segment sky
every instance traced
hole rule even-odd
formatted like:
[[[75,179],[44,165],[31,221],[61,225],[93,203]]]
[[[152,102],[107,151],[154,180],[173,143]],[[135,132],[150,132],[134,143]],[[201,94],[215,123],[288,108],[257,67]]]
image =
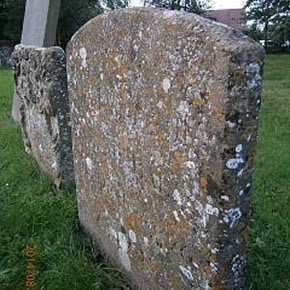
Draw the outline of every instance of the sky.
[[[222,9],[237,8],[241,8],[244,6],[245,0],[213,0],[211,1],[212,5],[212,9]],[[131,0],[132,6],[142,6],[142,4],[143,0]]]

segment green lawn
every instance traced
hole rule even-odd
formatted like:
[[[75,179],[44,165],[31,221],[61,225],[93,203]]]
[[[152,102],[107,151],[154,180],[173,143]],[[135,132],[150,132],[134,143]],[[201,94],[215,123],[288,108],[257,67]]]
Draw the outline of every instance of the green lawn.
[[[252,195],[253,220],[251,226],[250,241],[248,249],[248,271],[247,275],[249,288],[260,290],[290,290],[290,55],[271,55],[267,57],[265,69],[265,79],[263,89],[263,95],[258,146],[254,188]]]
[[[36,164],[24,151],[23,144],[19,130],[10,118],[12,94],[12,72],[8,69],[0,69],[0,213],[0,290],[18,290],[25,289],[25,281],[28,274],[36,275],[36,289],[55,290],[125,289],[125,283],[120,274],[117,270],[106,268],[97,254],[90,248],[90,242],[81,233],[78,227],[75,194],[66,190],[56,193],[52,191],[53,186],[45,175],[40,172]],[[33,253],[25,252],[26,246],[33,247]],[[28,281],[33,281],[33,277],[28,277]],[[33,259],[29,260],[30,255]]]
[[[89,289],[124,289],[125,282],[116,270],[106,269],[96,254],[91,250],[89,241],[81,234],[78,228],[74,194],[64,190],[57,194],[52,191],[52,186],[47,177],[40,172],[37,166],[24,151],[19,130],[10,119],[12,88],[12,74],[10,69],[0,69],[0,201],[1,205],[0,218],[1,222],[0,267],[0,289],[11,290],[25,289],[24,284],[28,262],[24,251],[27,245],[34,246],[35,261],[29,263],[35,265],[37,289],[58,290]],[[290,121],[290,55],[271,55],[267,57],[258,143],[258,152],[254,188],[252,194],[253,214],[248,251],[247,284],[250,290],[290,290]]]

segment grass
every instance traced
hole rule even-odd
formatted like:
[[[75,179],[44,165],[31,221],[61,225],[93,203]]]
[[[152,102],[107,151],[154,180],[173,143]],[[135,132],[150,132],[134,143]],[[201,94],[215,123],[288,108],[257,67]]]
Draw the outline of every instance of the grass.
[[[264,290],[290,290],[290,254],[290,55],[268,55],[265,68],[265,79],[263,87],[263,96],[261,112],[255,179],[252,195],[252,200],[253,220],[251,224],[250,238],[248,249],[248,260],[247,275],[248,285],[250,289]]]
[[[59,289],[63,290],[80,289],[125,289],[125,282],[122,277],[116,270],[108,269],[101,261],[91,249],[89,241],[78,230],[74,193],[64,190],[57,194],[52,191],[52,186],[47,177],[40,172],[37,166],[24,151],[19,130],[10,119],[12,88],[12,74],[10,69],[0,69],[0,189],[1,193],[0,202],[1,206],[0,217],[1,222],[0,275],[0,288],[6,290],[25,289],[24,284],[27,268],[27,258],[24,250],[27,245],[35,246],[35,264],[37,289]],[[290,133],[290,55],[269,55],[266,62],[257,157],[254,187],[252,194],[253,219],[251,225],[248,253],[247,280],[247,288],[253,290],[290,290]]]
[[[29,280],[25,277],[30,273],[35,274],[36,289],[60,290],[87,289],[128,289],[119,271],[108,268],[90,246],[90,242],[82,234],[78,227],[75,194],[66,189],[58,193],[52,191],[53,187],[49,180],[38,168],[35,162],[25,153],[19,129],[10,118],[13,89],[12,84],[12,71],[7,68],[0,68],[0,75],[0,204],[0,228],[1,232],[0,239],[0,289],[7,290],[17,290],[26,289],[24,280],[31,281],[33,277]],[[33,254],[25,251],[27,246],[33,247]],[[33,259],[29,260],[27,255],[33,255]]]

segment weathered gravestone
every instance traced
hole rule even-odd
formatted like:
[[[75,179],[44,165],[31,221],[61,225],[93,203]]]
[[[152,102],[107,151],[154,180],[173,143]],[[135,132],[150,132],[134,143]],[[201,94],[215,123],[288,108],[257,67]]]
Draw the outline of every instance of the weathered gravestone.
[[[244,284],[245,249],[249,216],[249,192],[251,187],[262,76],[261,71],[264,54],[260,46],[239,32],[192,14],[142,8],[108,13],[92,20],[77,32],[70,42],[67,51],[70,101],[72,105],[73,137],[79,216],[81,224],[111,261],[123,268],[131,279],[133,287],[145,289],[241,289]]]
[[[56,32],[57,28],[59,12],[60,8],[61,0],[26,0],[25,13],[22,32],[21,40],[21,44],[28,45],[32,45],[42,47],[47,47],[55,45]],[[12,112],[12,116],[15,121],[19,122],[20,117],[19,112],[21,104],[19,96],[16,94],[14,94]]]
[[[74,177],[71,135],[70,114],[70,110],[67,91],[67,83],[65,53],[60,47],[41,48],[37,47],[19,45],[15,47],[12,57],[12,60],[15,71],[15,80],[16,94],[21,98],[20,117],[20,124],[22,129],[24,142],[27,150],[35,157],[41,168],[51,176],[57,187],[62,182],[69,184],[74,184]]]

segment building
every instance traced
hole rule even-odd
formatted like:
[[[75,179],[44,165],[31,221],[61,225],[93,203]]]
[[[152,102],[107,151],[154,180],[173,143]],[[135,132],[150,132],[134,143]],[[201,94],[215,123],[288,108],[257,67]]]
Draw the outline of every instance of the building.
[[[243,9],[223,9],[221,10],[210,10],[206,13],[206,17],[207,17],[211,19],[225,24],[233,28],[238,30],[242,30],[244,29],[246,25],[245,14],[245,10]]]

